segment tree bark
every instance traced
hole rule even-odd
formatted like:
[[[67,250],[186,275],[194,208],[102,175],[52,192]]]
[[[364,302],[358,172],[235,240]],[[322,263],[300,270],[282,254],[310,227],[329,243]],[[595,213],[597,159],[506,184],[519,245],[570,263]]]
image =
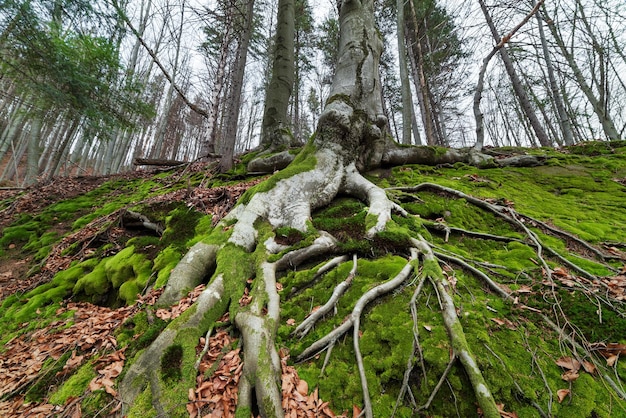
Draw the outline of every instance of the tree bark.
[[[513,63],[504,44],[509,40],[505,38],[505,43],[498,33],[492,20],[489,12],[483,0],[479,0],[480,6],[493,37],[497,44],[503,44],[499,50],[501,58],[511,81],[512,86],[519,101],[525,116],[529,121],[537,138],[542,146],[551,146],[552,142],[546,133],[535,113],[529,98],[525,91],[513,65]],[[542,4],[543,0],[538,3]]]
[[[261,143],[262,147],[270,149],[281,149],[289,146],[291,139],[288,131],[288,107],[294,84],[295,72],[294,44],[295,24],[294,0],[279,0],[278,4],[277,25],[274,46],[271,78],[266,97],[262,126]]]
[[[227,99],[228,108],[224,125],[224,137],[222,143],[221,151],[222,157],[219,164],[220,171],[224,172],[230,170],[233,166],[233,161],[235,145],[237,140],[237,131],[242,91],[249,44],[252,31],[254,0],[248,0],[245,14],[240,17],[243,24],[235,60],[233,64],[231,83]]]
[[[406,25],[404,13],[405,8],[405,4],[404,0],[397,0],[397,36],[401,94],[402,100],[402,135],[401,142],[404,144],[411,144],[411,136],[413,116],[413,105],[408,72],[408,64],[407,59],[405,25]]]

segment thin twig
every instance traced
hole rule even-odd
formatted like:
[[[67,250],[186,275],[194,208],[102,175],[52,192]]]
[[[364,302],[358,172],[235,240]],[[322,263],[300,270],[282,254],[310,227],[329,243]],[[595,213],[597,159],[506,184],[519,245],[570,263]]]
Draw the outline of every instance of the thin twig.
[[[416,411],[417,412],[428,409],[430,406],[436,395],[445,381],[449,372],[457,359],[456,355],[453,354],[446,368],[442,374],[437,384],[431,393],[426,403],[418,408]]]

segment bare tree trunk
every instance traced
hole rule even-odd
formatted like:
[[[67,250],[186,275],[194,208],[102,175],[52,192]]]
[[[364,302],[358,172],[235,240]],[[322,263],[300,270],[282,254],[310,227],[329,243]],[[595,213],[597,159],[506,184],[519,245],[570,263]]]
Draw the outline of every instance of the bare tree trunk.
[[[294,0],[279,0],[278,4],[277,25],[274,47],[271,79],[267,92],[262,125],[261,144],[264,148],[275,150],[288,147],[291,141],[288,129],[288,115],[289,101],[293,90],[295,74],[294,40],[295,30]]]
[[[30,132],[28,145],[27,166],[26,174],[24,180],[24,185],[29,185],[35,182],[39,172],[39,156],[41,151],[39,146],[41,130],[43,123],[43,118],[36,113],[30,124]]]
[[[547,42],[543,25],[543,18],[538,13],[536,16],[538,22],[538,26],[542,49],[549,81],[551,95],[559,117],[559,124],[563,138],[564,143],[567,145],[574,145],[574,140],[569,118],[565,109],[559,87],[555,76],[554,69]]]
[[[63,140],[59,148],[54,155],[52,160],[52,164],[47,174],[47,180],[51,179],[57,172],[60,165],[61,159],[65,153],[66,149],[70,142],[73,138],[79,126],[81,121],[80,117],[76,116],[72,121],[72,123]]]
[[[537,138],[542,146],[551,146],[552,142],[546,133],[535,113],[529,98],[517,74],[507,50],[491,18],[491,16],[483,0],[479,0],[480,6],[493,37],[497,44],[502,44],[499,50],[501,57],[510,79],[513,88],[521,105],[524,115],[529,121]],[[534,11],[538,10],[535,7]],[[539,2],[540,4],[543,0]]]
[[[619,135],[612,119],[608,113],[607,113],[601,98],[596,97],[591,87],[588,83],[586,78],[579,67],[572,52],[569,51],[564,42],[557,27],[552,19],[548,15],[544,6],[544,13],[546,21],[549,22],[548,27],[560,50],[562,55],[566,60],[573,73],[575,79],[591,105],[602,126],[604,133],[609,140],[619,140]]]
[[[247,58],[249,41],[251,36],[254,5],[254,0],[248,0],[246,14],[241,17],[244,29],[240,35],[240,40],[233,68],[231,83],[227,101],[229,107],[226,116],[224,134],[222,149],[222,156],[219,165],[220,171],[224,172],[230,170],[233,165],[234,150],[237,137],[237,130],[245,69]]]
[[[433,125],[433,118],[430,106],[429,91],[424,70],[424,59],[419,31],[419,23],[413,0],[409,0],[411,15],[411,22],[413,25],[413,44],[411,50],[411,61],[413,68],[413,76],[421,112],[427,145],[435,145],[437,142],[435,136]]]
[[[414,119],[413,112],[413,105],[408,72],[408,67],[406,45],[407,40],[405,30],[406,23],[404,14],[405,4],[405,0],[397,0],[397,32],[398,52],[399,64],[400,82],[402,102],[402,135],[401,142],[404,144],[411,144],[411,137],[412,123]]]
[[[178,81],[177,79],[180,63],[180,54],[185,11],[185,1],[183,1],[181,7],[179,28],[176,40],[175,55],[172,64],[171,79],[167,90],[165,94],[165,100],[157,126],[155,136],[155,140],[152,151],[150,155],[155,158],[159,158],[164,157],[163,146],[170,112],[174,99],[174,87]]]

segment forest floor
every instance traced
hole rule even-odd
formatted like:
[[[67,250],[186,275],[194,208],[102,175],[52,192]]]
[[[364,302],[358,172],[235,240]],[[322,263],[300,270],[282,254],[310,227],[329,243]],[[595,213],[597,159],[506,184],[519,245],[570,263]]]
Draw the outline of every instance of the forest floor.
[[[198,241],[232,208],[243,193],[266,177],[245,177],[240,167],[228,176],[214,175],[208,165],[198,163],[167,171],[140,171],[105,177],[59,178],[21,190],[0,190],[0,416],[78,416],[115,415],[120,409],[116,383],[128,364],[170,322],[194,303],[204,284],[169,309],[153,307],[170,272],[189,246]],[[624,305],[626,290],[626,144],[591,143],[562,150],[532,150],[549,155],[546,166],[520,169],[478,169],[461,164],[449,167],[405,166],[373,172],[369,178],[389,191],[414,217],[453,228],[503,234],[518,240],[518,233],[502,231],[501,221],[481,215],[462,199],[451,199],[442,192],[393,192],[391,188],[428,181],[455,188],[489,202],[496,201],[579,237],[608,257],[605,265],[593,260],[595,254],[570,239],[545,238],[546,242],[584,269],[593,279],[567,265],[552,264],[564,315],[575,323],[600,361],[567,353],[560,342],[540,341],[533,352],[528,345],[553,331],[532,325],[541,319],[537,313],[557,306],[546,300],[555,290],[546,284],[533,249],[516,242],[500,245],[475,242],[463,234],[459,237],[431,237],[440,247],[483,260],[481,267],[502,280],[502,287],[511,291],[519,302],[513,308],[479,295],[484,286],[475,284],[463,273],[446,270],[467,311],[464,326],[474,330],[486,356],[494,355],[487,368],[494,368],[493,384],[508,404],[500,410],[503,417],[534,416],[543,409],[562,417],[574,410],[584,412],[583,416],[626,416],[624,399],[600,393],[599,367],[607,368],[619,387],[626,378],[626,367],[618,359],[626,353]],[[230,416],[235,410],[242,361],[238,341],[227,316],[218,321],[224,325],[198,341],[197,387],[188,394],[187,409],[190,416]],[[352,385],[342,378],[328,384],[321,379],[324,359],[318,356],[302,364],[294,364],[289,355],[306,345],[306,339],[281,350],[283,406],[289,416],[359,416],[358,394],[332,399],[333,392]],[[369,286],[365,280],[395,269],[403,259],[390,254],[402,252],[392,240],[373,248],[352,223],[365,216],[364,204],[343,198],[313,217],[313,222],[342,240],[345,249],[359,255],[360,286]],[[281,344],[287,346],[292,327],[307,315],[302,306],[314,308],[325,301],[320,290],[301,288],[302,272],[293,272],[279,280],[285,302],[280,332]],[[407,295],[393,295],[396,301],[386,314],[372,307],[370,324],[364,326],[364,341],[371,341],[371,334],[399,333],[399,322],[411,322],[408,313],[398,311]],[[441,355],[427,350],[424,355],[436,377],[448,363],[447,343],[439,342],[438,320],[426,311],[420,311],[426,335],[422,343],[445,349]],[[395,387],[401,379],[407,358],[390,349],[389,358],[379,363],[400,369],[392,375],[378,368],[377,388]],[[529,363],[533,373],[550,369],[543,378],[528,383],[514,372],[517,360]],[[350,375],[342,361],[349,357],[350,344],[335,349],[336,362],[326,374]],[[404,347],[411,346],[412,332],[385,336],[384,344]],[[101,270],[106,270],[106,283],[95,284],[83,279]],[[116,280],[140,290],[128,297],[117,296],[122,287]],[[461,371],[450,376],[450,391],[465,382]],[[529,408],[510,387],[517,385],[531,399]],[[415,393],[430,394],[432,385],[416,385]],[[455,414],[475,408],[455,402]],[[538,233],[548,235],[543,226],[527,221]],[[510,379],[496,369],[506,361]],[[332,323],[315,330],[318,337],[328,331]],[[158,232],[146,226],[145,219],[161,228]],[[497,272],[502,264],[517,273]],[[447,401],[432,406],[441,414]],[[595,396],[580,389],[583,384],[593,389]],[[544,387],[550,388],[550,401],[541,393]],[[394,312],[393,324],[381,320]],[[577,306],[582,301],[592,301],[589,307]],[[349,311],[340,307],[338,320]],[[501,350],[511,355],[505,361]],[[377,256],[385,264],[375,264]]]

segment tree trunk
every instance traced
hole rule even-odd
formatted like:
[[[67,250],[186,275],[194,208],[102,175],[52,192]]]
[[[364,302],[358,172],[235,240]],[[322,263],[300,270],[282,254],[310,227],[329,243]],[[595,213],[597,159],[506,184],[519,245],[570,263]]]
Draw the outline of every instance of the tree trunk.
[[[253,20],[254,0],[248,0],[245,15],[240,16],[243,30],[240,34],[239,42],[231,76],[231,82],[227,100],[228,108],[224,125],[224,137],[222,143],[221,151],[222,157],[219,164],[220,171],[225,172],[231,169],[233,165],[234,150],[237,139],[238,124],[242,90],[247,59],[249,42],[252,35]]]
[[[400,82],[402,102],[402,135],[401,142],[404,144],[411,144],[412,121],[414,120],[414,114],[410,84],[408,73],[408,65],[406,53],[406,44],[407,38],[405,32],[405,26],[406,24],[404,15],[405,5],[404,0],[397,0],[396,9],[397,7],[397,36],[399,64]]]
[[[61,160],[65,152],[67,147],[70,143],[74,136],[79,126],[81,121],[80,117],[76,116],[73,119],[70,126],[58,148],[55,152],[52,158],[50,167],[47,173],[46,178],[49,180],[53,178],[56,175],[60,165]]]
[[[279,0],[278,4],[277,25],[274,46],[271,78],[266,96],[263,120],[262,124],[261,143],[262,147],[273,150],[284,149],[290,145],[291,139],[288,129],[289,125],[288,114],[289,103],[294,85],[295,72],[294,43],[295,29],[294,0]]]
[[[504,43],[499,51],[503,62],[510,79],[511,83],[525,116],[529,121],[537,138],[542,146],[548,146],[552,145],[551,141],[542,126],[534,111],[531,103],[520,81]],[[502,39],[498,33],[492,20],[489,12],[483,0],[479,0],[480,6],[493,37],[497,44],[501,43]]]
[[[587,98],[599,120],[602,126],[605,136],[610,140],[619,140],[619,135],[611,117],[607,112],[602,102],[594,93],[586,78],[580,69],[573,54],[567,48],[562,38],[554,21],[548,16],[547,11],[544,6],[544,14],[547,21],[549,22],[548,27],[560,50],[562,55],[566,60],[580,88]]]
[[[423,125],[426,138],[426,144],[431,145],[437,145],[438,142],[433,124],[434,122],[431,106],[430,91],[425,69],[426,64],[424,54],[422,42],[422,34],[420,30],[420,24],[415,7],[414,0],[409,0],[410,19],[408,23],[412,33],[406,34],[410,40],[412,47],[409,52],[410,60],[413,72],[413,80],[418,100]]]
[[[24,181],[24,185],[29,185],[35,182],[39,173],[39,158],[41,151],[39,146],[41,130],[43,123],[43,118],[39,115],[36,114],[30,124],[30,132],[28,145],[27,164],[27,168]]]
[[[559,87],[556,78],[553,64],[545,35],[542,16],[538,14],[536,15],[543,56],[545,61],[548,77],[551,95],[555,105],[559,119],[558,121],[564,143],[567,145],[574,145],[574,139],[569,118],[565,109]]]

